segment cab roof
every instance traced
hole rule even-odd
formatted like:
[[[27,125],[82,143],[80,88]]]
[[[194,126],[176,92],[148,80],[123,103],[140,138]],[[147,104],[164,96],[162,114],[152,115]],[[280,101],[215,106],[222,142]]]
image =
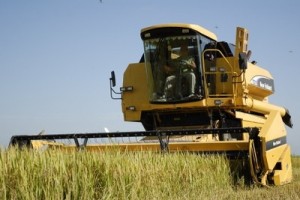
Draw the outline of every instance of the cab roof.
[[[213,33],[206,29],[198,25],[194,24],[176,23],[170,23],[168,24],[160,24],[147,27],[141,29],[141,34],[148,31],[161,28],[185,28],[193,30],[196,32],[200,33],[216,41],[217,41],[217,36]]]

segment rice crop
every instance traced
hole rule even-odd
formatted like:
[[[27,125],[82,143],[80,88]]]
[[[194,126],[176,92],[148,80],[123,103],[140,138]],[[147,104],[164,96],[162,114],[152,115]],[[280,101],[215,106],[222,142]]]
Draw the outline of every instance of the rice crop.
[[[300,157],[292,156],[294,180],[292,184],[268,188],[244,184],[245,176],[237,176],[235,169],[223,155],[215,155],[211,156],[183,153],[172,153],[134,152],[109,151],[96,153],[84,151],[66,153],[57,150],[40,152],[27,150],[12,149],[0,150],[0,199],[123,199],[300,199]]]

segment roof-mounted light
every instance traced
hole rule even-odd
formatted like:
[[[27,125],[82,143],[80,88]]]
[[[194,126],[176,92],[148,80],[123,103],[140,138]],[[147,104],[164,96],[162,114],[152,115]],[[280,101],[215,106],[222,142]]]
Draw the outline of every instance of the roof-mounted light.
[[[189,29],[182,29],[182,33],[189,33]]]
[[[147,38],[151,37],[151,33],[146,33],[145,32],[144,37]]]

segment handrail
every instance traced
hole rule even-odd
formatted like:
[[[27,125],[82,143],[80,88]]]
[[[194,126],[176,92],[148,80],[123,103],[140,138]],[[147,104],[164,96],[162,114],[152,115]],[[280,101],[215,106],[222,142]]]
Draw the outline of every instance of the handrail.
[[[220,96],[232,96],[234,99],[235,102],[235,85],[233,79],[235,77],[236,73],[232,65],[220,50],[216,49],[207,49],[205,50],[204,50],[201,56],[203,63],[202,61],[203,66],[204,76],[204,80],[205,84],[209,82],[206,81],[208,81],[206,75],[213,74],[215,75],[224,73],[226,72],[213,71],[215,72],[206,71],[206,65],[204,61],[205,61],[205,56],[204,56],[206,52],[215,52],[219,53],[226,63],[229,68],[229,71],[226,71],[227,76],[230,73],[232,81],[231,79],[232,86],[231,91],[231,95],[217,94],[218,93],[212,94],[211,95],[207,87],[205,87],[205,92],[207,96],[205,97]]]

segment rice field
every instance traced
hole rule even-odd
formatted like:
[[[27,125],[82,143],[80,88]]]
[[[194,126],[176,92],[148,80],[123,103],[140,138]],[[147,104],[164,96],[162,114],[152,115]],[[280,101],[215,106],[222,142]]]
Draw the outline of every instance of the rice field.
[[[282,186],[263,188],[259,186],[245,184],[245,176],[238,176],[226,158],[220,155],[209,156],[183,153],[165,154],[167,153],[140,152],[134,153],[130,152],[110,151],[99,153],[95,153],[83,151],[68,153],[57,151],[47,151],[41,152],[25,150],[7,149],[9,150],[0,150],[0,199],[98,199],[220,199],[296,199],[300,199],[300,156],[293,156],[292,160],[294,179],[293,183]]]

